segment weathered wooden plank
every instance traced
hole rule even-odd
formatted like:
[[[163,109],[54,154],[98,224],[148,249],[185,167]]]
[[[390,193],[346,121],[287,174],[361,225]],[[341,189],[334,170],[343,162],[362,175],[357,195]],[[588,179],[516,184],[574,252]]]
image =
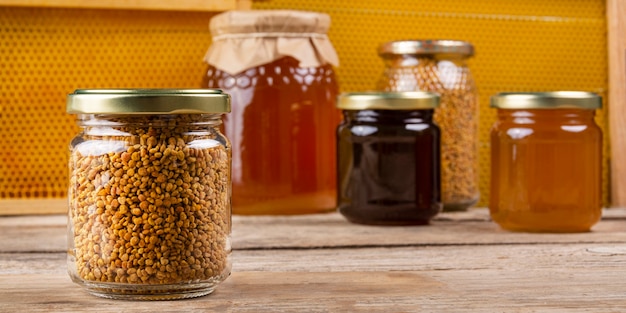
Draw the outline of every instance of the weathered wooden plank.
[[[608,242],[626,242],[626,220],[617,217],[617,212],[611,213],[611,217],[600,222],[594,227],[592,232],[568,234],[546,234],[510,232],[501,229],[494,223],[489,221],[488,212],[484,209],[478,209],[460,215],[464,218],[459,218],[453,213],[442,214],[428,226],[389,227],[350,224],[338,214],[286,217],[250,217],[233,219],[233,246],[237,249],[313,247],[388,246],[417,245],[455,245],[541,243]]]
[[[598,268],[615,273],[626,271],[626,243],[618,244],[584,243],[586,244],[527,244],[505,245],[451,246],[385,247],[367,248],[345,248],[278,250],[234,250],[232,256],[234,272],[266,271],[271,272],[303,272],[372,271],[467,271],[487,269],[523,272],[531,272],[537,270],[565,270],[573,273],[590,271],[594,271]],[[66,253],[0,253],[0,275],[7,274],[17,275],[52,274],[66,274]],[[617,275],[615,279],[626,277]]]
[[[574,244],[570,245],[538,245],[437,247],[289,250],[267,251],[235,251],[233,275],[221,285],[213,295],[196,299],[166,302],[142,302],[106,300],[89,296],[78,286],[73,284],[61,269],[63,260],[47,258],[56,265],[57,270],[48,271],[42,270],[27,274],[0,270],[0,311],[12,312],[23,311],[68,312],[88,311],[97,312],[149,311],[170,312],[199,312],[203,311],[242,312],[448,312],[623,312],[626,308],[626,285],[622,279],[626,273],[626,245],[612,246],[593,244]],[[21,260],[35,266],[37,257],[30,260]],[[5,264],[6,255],[1,255],[0,264]]]
[[[388,273],[374,272],[364,273],[354,272],[332,273],[247,272],[234,274],[213,294],[205,297],[183,301],[153,302],[117,301],[96,298],[87,295],[71,283],[68,278],[60,276],[48,276],[45,285],[41,284],[42,276],[21,276],[21,282],[11,288],[6,288],[4,284],[0,283],[1,292],[11,301],[3,304],[2,310],[14,312],[38,310],[49,312],[155,312],[204,312],[208,311],[223,312],[343,312],[366,311],[387,311],[394,308],[401,309],[415,309],[421,297],[435,297],[442,292],[443,284],[420,274],[407,272]],[[0,275],[1,282],[8,277]]]
[[[41,252],[61,252],[67,250],[67,217],[63,215],[53,215],[49,216],[26,216],[0,217],[0,251],[6,252],[9,251],[32,252],[36,251]]]
[[[288,249],[295,248],[407,246],[452,245],[491,245],[531,243],[591,243],[595,242],[612,243],[626,242],[626,210],[607,210],[607,218],[596,225],[592,232],[572,234],[547,234],[515,233],[502,230],[495,224],[488,221],[488,212],[482,208],[461,214],[451,213],[442,214],[430,226],[416,227],[379,227],[351,224],[337,213],[299,216],[233,216],[233,249]],[[61,252],[67,250],[66,235],[66,216],[20,216],[0,218],[0,252],[45,252]]]
[[[522,244],[520,245],[476,246],[442,246],[391,248],[333,249],[298,250],[235,251],[233,255],[233,271],[335,271],[367,271],[371,270],[382,271],[432,271],[496,269],[506,271],[530,272],[537,269],[564,269],[584,272],[588,268],[600,267],[620,272],[626,261],[626,244],[572,244],[568,245]]]
[[[210,296],[190,300],[163,302],[114,301],[93,297],[71,282],[66,272],[65,237],[66,217],[61,215],[43,217],[21,216],[0,218],[0,312],[84,312],[119,312],[123,311],[146,312],[204,312],[209,311],[232,312],[450,312],[622,312],[626,310],[626,268],[625,211],[609,211],[593,232],[581,234],[530,234],[505,232],[489,221],[487,210],[474,210],[461,214],[442,214],[429,227],[375,227],[350,224],[336,213],[293,217],[233,217],[233,275]]]

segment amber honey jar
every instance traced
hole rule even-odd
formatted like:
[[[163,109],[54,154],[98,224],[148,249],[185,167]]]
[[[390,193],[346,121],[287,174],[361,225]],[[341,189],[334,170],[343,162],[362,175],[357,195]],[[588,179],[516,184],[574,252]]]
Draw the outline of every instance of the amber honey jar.
[[[336,198],[334,129],[340,119],[340,113],[335,107],[338,86],[333,67],[338,65],[337,55],[327,35],[330,24],[330,16],[321,13],[283,10],[231,11],[214,16],[210,23],[213,42],[205,58],[208,65],[203,87],[219,88],[232,95],[232,112],[224,120],[225,133],[232,141],[233,173],[233,213],[238,214],[300,214],[334,211]]]
[[[477,203],[479,197],[478,178],[478,98],[475,83],[467,62],[474,54],[474,48],[471,43],[458,40],[400,40],[383,43],[379,46],[378,53],[384,62],[384,69],[377,85],[377,90],[392,91],[428,91],[438,93],[441,97],[440,105],[435,111],[434,120],[441,129],[441,176],[443,211],[463,211]]]
[[[601,218],[601,184],[602,132],[594,120],[595,110],[601,107],[601,98],[593,93],[572,91],[574,92],[501,93],[491,97],[491,106],[497,109],[497,120],[491,131],[491,187],[489,207],[492,219],[504,229],[519,231],[544,232],[587,232]]]
[[[337,106],[343,110],[344,119],[337,129],[338,168],[337,172],[338,196],[338,211],[351,222],[363,224],[384,225],[418,225],[427,224],[442,208],[440,193],[440,130],[433,120],[434,109],[439,103],[439,95],[428,92],[361,92],[342,94],[338,100]]]
[[[76,90],[67,97],[67,111],[76,115],[81,132],[75,136],[70,145],[68,201],[68,271],[71,279],[92,294],[106,298],[153,300],[189,298],[209,294],[231,273],[230,143],[220,131],[221,117],[230,110],[229,96],[218,90],[129,89],[103,90]]]

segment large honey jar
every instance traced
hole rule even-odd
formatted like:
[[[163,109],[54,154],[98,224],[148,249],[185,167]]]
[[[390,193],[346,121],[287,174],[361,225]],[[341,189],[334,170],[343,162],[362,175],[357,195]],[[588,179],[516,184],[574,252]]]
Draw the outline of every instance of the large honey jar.
[[[549,232],[574,232],[587,231],[601,218],[601,188],[602,132],[594,120],[595,110],[601,107],[601,98],[596,94],[585,92],[541,92],[537,93],[502,93],[491,97],[491,106],[497,109],[497,120],[491,131],[491,186],[489,207],[492,219],[505,229],[520,231]]]
[[[220,131],[221,117],[231,109],[228,95],[216,90],[131,89],[97,90],[76,90],[67,97],[67,111],[76,115],[80,131],[71,142],[69,166],[68,272],[73,281],[84,287],[92,294],[106,298],[155,300],[189,298],[209,294],[231,273],[230,143]]]
[[[231,139],[233,164],[232,180],[233,186],[233,213],[238,214],[297,214],[327,212],[335,209],[335,158],[334,129],[341,117],[335,106],[338,87],[333,67],[338,65],[337,55],[327,36],[330,25],[330,16],[321,13],[283,10],[269,11],[231,11],[217,15],[211,21],[210,25],[213,41],[204,61],[209,64],[202,87],[220,88],[232,96],[232,112],[224,121],[225,134]]]

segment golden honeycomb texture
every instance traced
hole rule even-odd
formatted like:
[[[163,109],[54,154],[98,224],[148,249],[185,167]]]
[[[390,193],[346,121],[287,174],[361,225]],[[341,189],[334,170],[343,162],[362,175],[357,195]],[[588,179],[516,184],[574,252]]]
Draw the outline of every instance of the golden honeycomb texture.
[[[353,91],[373,89],[384,65],[376,52],[379,45],[384,42],[403,39],[454,39],[470,41],[474,46],[477,55],[468,61],[478,88],[480,106],[479,147],[479,176],[480,200],[478,206],[488,206],[490,175],[490,154],[489,133],[496,116],[495,109],[489,108],[489,96],[504,91],[530,91],[581,90],[599,93],[606,101],[608,82],[605,0],[556,0],[552,1],[536,0],[519,1],[463,0],[436,0],[426,1],[404,0],[395,1],[361,0],[282,0],[278,1],[255,1],[252,7],[256,9],[293,9],[319,11],[329,14],[332,21],[329,36],[339,54],[340,64],[337,71],[341,91]],[[603,205],[609,206],[608,170],[609,150],[608,139],[607,110],[600,110],[597,114],[597,121],[604,131],[603,186]]]
[[[199,88],[204,69],[203,56],[211,41],[207,23],[215,13],[68,9],[0,7],[0,145],[0,198],[42,198],[63,197],[67,195],[68,173],[67,165],[69,140],[78,132],[74,116],[65,113],[65,101],[67,94],[78,88]]]
[[[213,13],[202,12],[125,10],[100,10],[0,7],[0,164],[0,199],[65,197],[67,187],[67,144],[77,131],[73,116],[65,114],[65,96],[76,88],[199,88],[206,68],[202,58],[212,40],[207,25]],[[339,55],[338,80],[342,91],[372,90],[383,69],[383,63],[376,53],[377,46],[386,41],[402,39],[455,39],[468,41],[475,45],[476,55],[468,62],[477,83],[480,99],[480,201],[477,206],[487,206],[489,194],[489,131],[495,119],[495,111],[489,107],[489,96],[502,91],[584,90],[600,93],[606,101],[608,81],[605,0],[536,0],[516,1],[466,0],[396,1],[368,0],[267,0],[253,2],[253,9],[292,9],[324,12],[331,16],[332,23],[329,35]],[[603,170],[603,204],[609,206],[608,170],[609,150],[608,142],[607,109],[598,111],[597,120],[605,135]]]

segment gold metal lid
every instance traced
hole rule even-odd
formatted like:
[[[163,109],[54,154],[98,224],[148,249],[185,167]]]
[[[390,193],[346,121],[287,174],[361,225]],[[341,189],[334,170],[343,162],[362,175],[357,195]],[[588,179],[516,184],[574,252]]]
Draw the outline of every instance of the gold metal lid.
[[[401,40],[397,41],[392,41],[384,43],[378,47],[378,54],[382,56],[386,55],[409,54],[417,55],[430,54],[456,54],[467,57],[470,57],[474,55],[474,48],[472,44],[468,42],[457,40]]]
[[[578,91],[557,91],[555,92],[509,92],[499,93],[491,97],[491,107],[502,109],[544,109],[567,108],[590,109],[597,109],[602,107],[602,100],[600,96],[594,93]]]
[[[338,96],[337,107],[344,110],[372,110],[376,109],[383,110],[406,110],[433,109],[439,106],[440,97],[437,93],[419,91],[403,92],[364,92],[344,93]]]
[[[67,112],[74,114],[182,114],[215,113],[230,113],[230,96],[218,89],[78,89],[67,96]]]

